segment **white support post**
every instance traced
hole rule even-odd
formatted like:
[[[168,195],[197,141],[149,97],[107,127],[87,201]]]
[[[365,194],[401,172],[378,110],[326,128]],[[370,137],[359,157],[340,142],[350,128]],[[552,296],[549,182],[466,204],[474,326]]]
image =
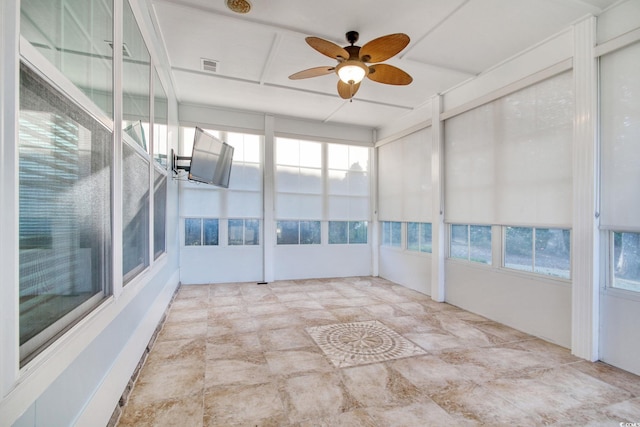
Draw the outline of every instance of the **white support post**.
[[[446,248],[445,243],[446,227],[444,221],[444,137],[443,121],[439,118],[442,111],[442,95],[435,95],[432,100],[432,155],[431,159],[432,181],[432,257],[431,280],[431,297],[434,301],[441,302],[445,302],[445,266]]]
[[[596,19],[591,17],[574,25],[574,75],[575,101],[573,163],[573,189],[572,272],[572,353],[577,356],[592,361],[598,360],[599,330],[599,243],[597,199],[598,177],[597,99],[597,61],[594,55],[596,40]]]
[[[274,116],[265,116],[264,135],[264,152],[263,165],[264,169],[263,196],[263,211],[264,215],[263,222],[263,280],[267,282],[271,282],[275,280],[275,272],[274,265],[276,240],[275,219],[275,138],[274,133],[275,121]]]
[[[379,276],[379,260],[380,238],[380,227],[378,219],[378,148],[376,148],[374,143],[374,147],[370,149],[370,177],[372,177],[370,184],[370,203],[372,215],[371,222],[371,229],[370,233],[371,237],[372,265],[372,276],[377,277]],[[377,137],[375,129],[373,132],[372,138],[375,144]]]

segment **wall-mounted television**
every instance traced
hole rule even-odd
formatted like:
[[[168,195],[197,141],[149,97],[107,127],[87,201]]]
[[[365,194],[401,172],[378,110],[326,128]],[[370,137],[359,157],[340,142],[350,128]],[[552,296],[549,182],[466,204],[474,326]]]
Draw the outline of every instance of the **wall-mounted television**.
[[[198,127],[196,127],[195,132],[193,148],[189,170],[188,179],[195,181],[217,186],[228,188],[234,150],[232,146],[222,141]]]

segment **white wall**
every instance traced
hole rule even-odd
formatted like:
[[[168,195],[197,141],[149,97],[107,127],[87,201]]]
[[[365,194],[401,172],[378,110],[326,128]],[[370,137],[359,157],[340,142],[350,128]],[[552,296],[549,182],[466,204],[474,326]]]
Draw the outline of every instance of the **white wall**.
[[[254,282],[263,280],[263,272],[262,263],[263,253],[262,246],[181,246],[180,282],[185,285],[194,284],[220,283],[231,282]]]
[[[389,280],[407,287],[427,295],[431,295],[431,280],[432,258],[430,254],[426,254],[389,247],[380,246],[379,267],[379,275]]]
[[[274,248],[274,268],[276,280],[315,278],[348,277],[353,276],[371,276],[371,244],[337,245],[321,244],[323,245],[279,245]]]
[[[521,275],[511,272],[500,271],[491,267],[453,260],[447,260],[445,264],[445,275],[447,282],[446,298],[447,302],[525,332],[568,348],[571,344],[571,284],[541,277]]]

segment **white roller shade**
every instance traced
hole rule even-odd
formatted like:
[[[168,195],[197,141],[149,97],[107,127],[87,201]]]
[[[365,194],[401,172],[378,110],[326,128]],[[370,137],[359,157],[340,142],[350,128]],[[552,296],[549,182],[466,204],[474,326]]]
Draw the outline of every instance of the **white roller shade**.
[[[337,144],[327,144],[327,186],[328,220],[354,221],[369,220],[370,216],[369,195],[370,191],[369,166],[370,148]]]
[[[378,199],[379,219],[385,221],[431,222],[432,215],[431,176],[431,128],[426,128],[378,148]]]
[[[276,138],[276,219],[322,219],[323,209],[322,143],[307,141],[284,138]]]
[[[601,205],[601,226],[605,228],[626,231],[640,231],[640,80],[639,76],[640,64],[640,42],[603,56],[600,60],[601,112],[602,176]]]
[[[573,107],[572,76],[569,71],[447,120],[445,124],[445,219],[452,223],[549,225],[570,226],[572,213],[572,161]]]

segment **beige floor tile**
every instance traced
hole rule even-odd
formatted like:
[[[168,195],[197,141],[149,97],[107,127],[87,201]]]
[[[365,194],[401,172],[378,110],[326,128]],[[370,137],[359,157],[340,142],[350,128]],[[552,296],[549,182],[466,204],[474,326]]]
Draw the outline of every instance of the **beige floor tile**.
[[[220,336],[210,336],[207,338],[205,354],[206,359],[225,359],[240,358],[248,354],[262,354],[263,351],[259,337],[257,332],[248,332],[250,333],[224,335]]]
[[[171,399],[141,405],[133,404],[127,405],[121,417],[118,425],[121,427],[147,427],[170,426],[193,427],[203,427],[203,402],[202,395],[194,395],[178,399]]]
[[[171,341],[195,338],[199,338],[203,339],[206,338],[207,332],[207,327],[206,322],[192,323],[171,323],[167,322],[162,329],[158,336],[157,341]]]
[[[350,400],[345,394],[339,377],[332,373],[326,373],[322,374],[312,374],[290,378],[284,383],[284,399],[290,421],[295,423],[305,420],[321,419],[339,415],[346,410],[350,409]]]
[[[218,386],[233,385],[248,385],[269,383],[271,379],[271,373],[265,359],[262,355],[253,355],[240,359],[223,359],[209,360],[206,366],[205,387],[207,389]]]
[[[313,346],[314,342],[304,330],[299,328],[286,328],[284,329],[277,329],[265,330],[260,332],[260,339],[262,344],[262,348],[266,351],[286,350]]]
[[[332,371],[333,367],[322,353],[317,348],[302,349],[266,352],[265,355],[272,373],[281,376],[304,373],[305,372],[323,372]]]
[[[286,425],[287,421],[278,389],[274,384],[261,384],[259,385],[249,385],[211,388],[205,393],[204,402],[204,426],[231,426],[240,425],[249,426]]]
[[[342,370],[342,375],[343,381],[347,389],[352,396],[365,407],[379,408],[393,406],[403,406],[421,400],[422,396],[419,388],[414,385],[396,371],[392,370],[385,363],[378,363],[369,365],[354,367]]]
[[[203,363],[178,362],[155,365],[146,365],[137,380],[129,399],[132,404],[141,405],[165,400],[183,398],[189,396],[201,396],[204,388],[205,368],[204,360]]]
[[[422,427],[460,426],[471,425],[473,423],[467,423],[456,419],[450,415],[441,407],[431,401],[426,401],[409,405],[390,408],[368,408],[367,411],[373,421],[375,426]]]
[[[204,361],[206,344],[201,338],[191,338],[169,341],[157,341],[154,345],[145,363],[148,366],[174,362],[194,363],[200,363]]]
[[[380,278],[356,277],[339,279],[287,280],[259,286],[254,283],[230,283],[211,285],[183,286],[178,291],[159,334],[125,405],[118,426],[182,426],[359,427],[470,425],[510,425],[601,426],[640,422],[640,377],[602,363],[591,363],[574,357],[568,350],[445,303],[434,302],[430,297]],[[325,330],[324,326],[375,320],[427,352],[393,360],[369,358],[365,365],[335,367],[309,334],[310,330]],[[366,345],[356,345],[363,351],[373,351],[376,337],[369,337]],[[344,345],[353,342],[338,336],[330,335]]]

